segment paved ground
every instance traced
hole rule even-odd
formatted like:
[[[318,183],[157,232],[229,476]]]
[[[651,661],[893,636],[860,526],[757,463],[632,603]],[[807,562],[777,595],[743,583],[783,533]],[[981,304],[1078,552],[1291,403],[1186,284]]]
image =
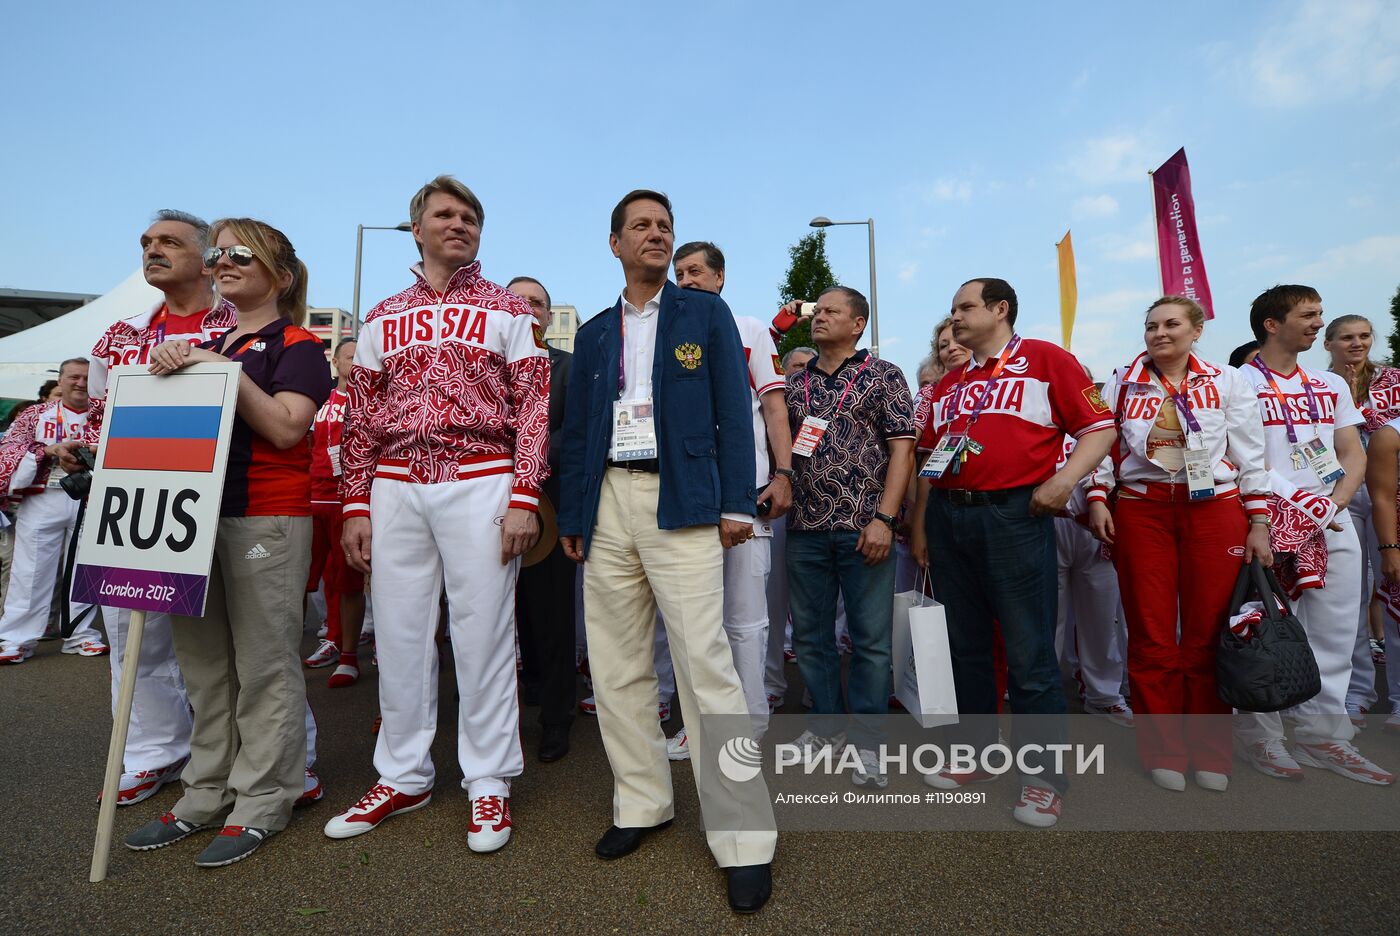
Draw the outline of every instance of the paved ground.
[[[374,670],[352,690],[328,691],[322,670],[309,681],[321,728],[320,766],[329,794],[245,863],[210,872],[193,867],[206,833],[159,852],[138,854],[116,847],[106,883],[90,886],[86,881],[110,721],[106,661],[59,656],[57,643],[45,643],[31,662],[0,670],[0,741],[6,779],[0,825],[0,933],[203,933],[514,932],[543,933],[720,932],[1158,932],[1163,931],[1395,933],[1400,919],[1400,833],[1124,833],[1090,832],[791,833],[783,836],[775,869],[775,897],[760,916],[739,920],[726,909],[723,879],[704,847],[688,765],[677,765],[678,820],[632,857],[605,865],[590,850],[610,818],[610,777],[594,720],[579,718],[570,756],[550,766],[531,761],[514,787],[515,837],[501,853],[476,857],[465,848],[466,795],[445,779],[455,770],[450,732],[441,734],[433,752],[443,778],[434,804],[358,839],[336,842],[322,836],[320,825],[375,780],[371,765]],[[153,800],[118,812],[117,835],[124,834],[171,805],[178,795],[170,788]],[[1367,749],[1400,764],[1400,743],[1376,741]],[[528,709],[525,742],[531,752],[538,735]],[[1374,791],[1387,803],[1400,804],[1394,788]],[[1260,777],[1263,796],[1277,787]]]

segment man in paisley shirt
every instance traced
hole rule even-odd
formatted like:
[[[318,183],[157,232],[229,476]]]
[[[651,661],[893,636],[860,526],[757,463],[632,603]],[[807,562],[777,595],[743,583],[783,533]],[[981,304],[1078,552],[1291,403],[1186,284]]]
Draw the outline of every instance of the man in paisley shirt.
[[[869,303],[859,291],[839,286],[825,290],[817,299],[810,332],[820,355],[787,379],[786,394],[794,440],[793,459],[796,480],[785,548],[797,662],[813,699],[813,714],[829,716],[796,740],[810,758],[831,745],[837,758],[846,740],[839,727],[842,706],[840,660],[832,640],[838,588],[844,600],[853,647],[848,689],[851,714],[877,716],[887,713],[891,682],[892,609],[895,581],[893,539],[899,511],[913,468],[915,432],[912,395],[900,368],[855,348],[869,320]],[[858,750],[861,766],[852,779],[857,785],[883,787],[888,783],[876,753],[879,735],[871,720],[855,718],[849,740]]]
[[[349,404],[341,451],[344,550],[351,568],[375,575],[373,592],[382,722],[373,759],[380,778],[358,802],[325,825],[326,835],[342,839],[370,831],[385,818],[428,805],[435,777],[430,748],[436,731],[438,671],[436,628],[439,594],[446,588],[459,703],[458,758],[471,806],[466,843],[476,853],[501,848],[511,836],[510,781],[523,770],[515,673],[514,594],[520,557],[540,535],[536,513],[548,455],[549,357],[538,325],[526,300],[483,278],[477,257],[484,212],[477,195],[452,176],[438,176],[410,200],[411,226],[422,255],[414,285],[372,308],[361,331],[348,386]]]

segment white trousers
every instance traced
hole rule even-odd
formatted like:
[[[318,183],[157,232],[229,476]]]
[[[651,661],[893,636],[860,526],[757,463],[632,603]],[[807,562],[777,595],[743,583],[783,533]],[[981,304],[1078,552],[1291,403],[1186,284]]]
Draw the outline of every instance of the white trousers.
[[[747,707],[724,629],[724,560],[716,527],[700,526],[671,531],[657,529],[659,476],[610,467],[606,473],[585,572],[586,622],[599,726],[614,778],[613,821],[619,827],[651,827],[674,817],[672,774],[661,729],[655,715],[657,688],[654,665],[646,653],[653,645],[657,609],[664,615],[674,656],[678,696],[686,714],[692,769],[699,786],[710,742],[707,715],[743,715]],[[776,845],[776,832],[746,830],[707,830],[707,843],[721,868],[770,862]],[[771,803],[759,777],[744,785],[761,793],[755,825],[771,826]]]
[[[1363,570],[1359,600],[1358,630],[1352,658],[1353,668],[1347,696],[1348,709],[1371,709],[1379,699],[1376,683],[1376,670],[1370,649],[1370,608],[1375,586],[1380,580],[1381,559],[1371,515],[1371,502],[1367,488],[1363,485],[1348,506],[1362,548]],[[1400,663],[1386,666],[1388,705],[1391,712],[1400,712]],[[1383,632],[1389,646],[1400,646],[1400,627],[1389,614],[1382,612]]]
[[[411,795],[431,790],[436,775],[429,751],[437,729],[439,656],[436,638],[439,596],[446,586],[451,642],[459,692],[458,755],[464,786],[471,798],[488,795],[509,796],[511,778],[522,772],[514,646],[514,598],[519,559],[501,563],[501,526],[509,498],[512,477],[504,474],[435,484],[416,484],[377,477],[373,483],[371,501],[373,587],[382,723],[373,759],[382,783]]]
[[[1356,618],[1357,594],[1360,588],[1363,563],[1361,548],[1349,514],[1341,511],[1337,517],[1341,531],[1325,531],[1328,559],[1324,589],[1305,589],[1293,609],[1305,629],[1320,672],[1322,689],[1316,697],[1286,712],[1296,720],[1295,741],[1312,744],[1352,740],[1354,730],[1345,709],[1346,696],[1351,677]],[[1284,737],[1281,713],[1240,713],[1235,716],[1235,734],[1247,743],[1263,739]]]
[[[1085,688],[1087,704],[1106,707],[1123,704],[1122,688],[1125,672],[1125,644],[1120,639],[1118,622],[1121,604],[1114,565],[1102,557],[1101,545],[1085,527],[1070,518],[1055,518],[1059,587],[1057,637],[1061,660],[1074,660]]]
[[[3,616],[0,620],[0,646],[7,650],[19,646],[34,646],[44,634],[55,590],[55,585],[62,568],[65,537],[74,535],[79,504],[60,489],[54,488],[26,497],[16,509],[15,546]],[[77,647],[86,642],[101,640],[93,612],[87,616],[64,643],[65,648]],[[74,603],[70,613],[76,618],[92,606]]]
[[[177,762],[189,756],[192,721],[186,688],[175,654],[170,619],[166,613],[146,615],[124,759],[124,769],[128,772],[154,770]],[[102,611],[110,643],[110,661],[112,707],[115,712],[123,668],[126,664],[127,640],[131,612],[127,609],[103,607]]]

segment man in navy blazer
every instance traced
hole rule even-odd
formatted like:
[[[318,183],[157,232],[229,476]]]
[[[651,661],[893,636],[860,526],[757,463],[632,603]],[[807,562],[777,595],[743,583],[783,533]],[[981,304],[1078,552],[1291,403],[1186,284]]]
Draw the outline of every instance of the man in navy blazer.
[[[667,279],[674,241],[672,207],[664,194],[640,189],[626,195],[613,211],[609,243],[625,274],[626,286],[617,304],[582,325],[576,336],[563,431],[559,529],[565,553],[584,566],[585,621],[599,725],[615,780],[613,825],[596,844],[599,857],[615,860],[635,850],[647,833],[670,824],[674,814],[670,764],[656,714],[658,699],[652,652],[656,610],[663,615],[676,667],[677,690],[690,730],[692,761],[706,819],[708,843],[719,865],[727,869],[730,905],[736,912],[756,912],[771,894],[770,864],[776,844],[771,808],[761,776],[738,785],[712,768],[726,715],[748,724],[747,709],[723,626],[723,549],[752,538],[756,507],[755,460],[746,361],[732,313],[717,295],[678,288]],[[742,815],[742,823],[715,819],[721,811]]]

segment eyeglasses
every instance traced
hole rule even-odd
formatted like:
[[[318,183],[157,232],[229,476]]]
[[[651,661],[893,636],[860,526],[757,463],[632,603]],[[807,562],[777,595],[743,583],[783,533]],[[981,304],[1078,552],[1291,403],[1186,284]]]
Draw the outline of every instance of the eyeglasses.
[[[240,245],[235,245],[224,248],[216,247],[208,248],[203,255],[203,263],[206,268],[213,268],[223,255],[227,254],[229,260],[238,267],[245,267],[250,266],[256,257],[251,248]]]

